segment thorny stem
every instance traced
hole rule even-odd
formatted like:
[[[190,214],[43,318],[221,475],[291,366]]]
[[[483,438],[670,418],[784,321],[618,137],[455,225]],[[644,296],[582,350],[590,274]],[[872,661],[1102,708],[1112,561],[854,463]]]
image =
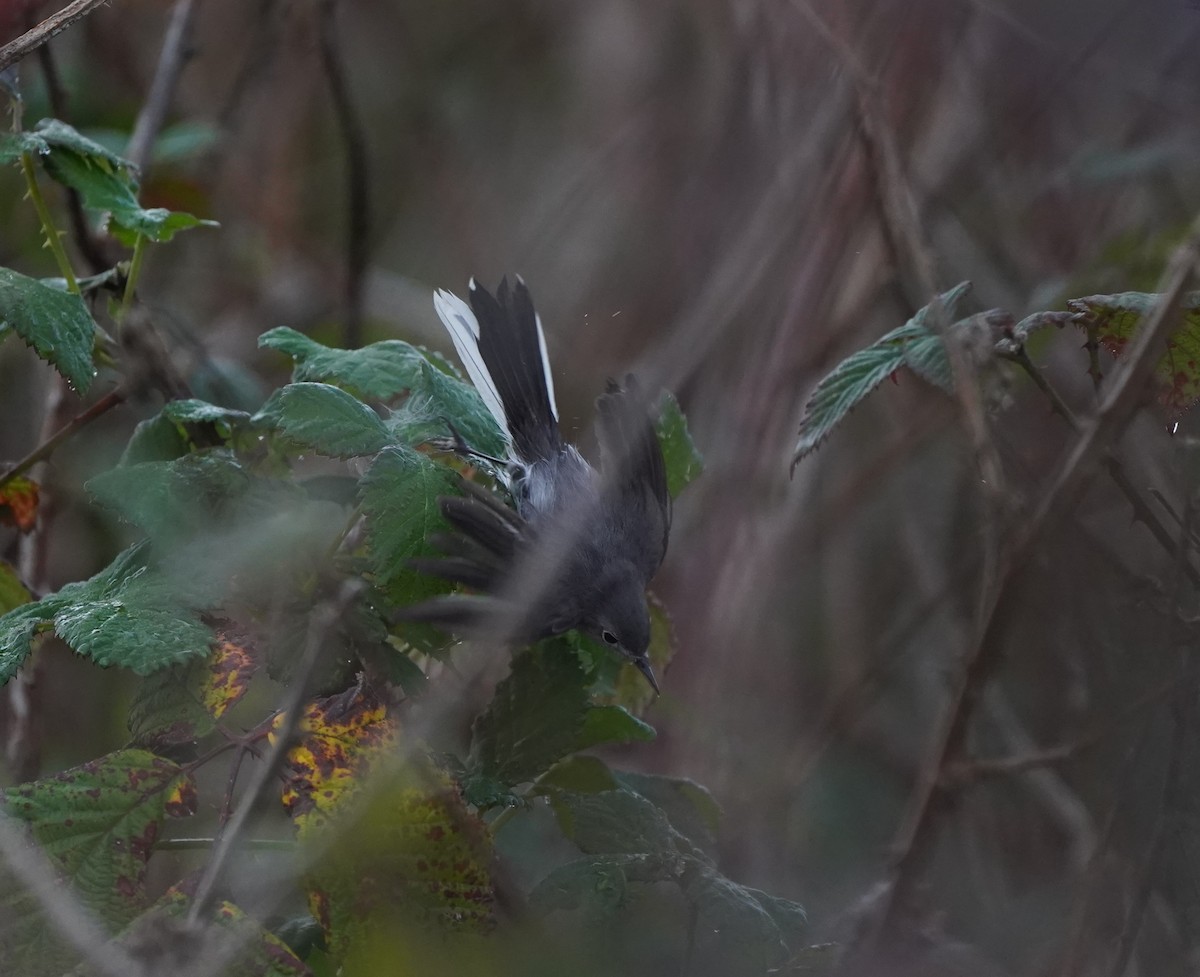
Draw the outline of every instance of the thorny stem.
[[[1143,523],[1163,548],[1169,553],[1176,553],[1176,542],[1158,517],[1142,497],[1119,460],[1110,454],[1104,458],[1103,465],[1112,480],[1132,507],[1135,519]],[[1035,384],[1046,396],[1055,412],[1065,419],[1077,433],[1083,428],[1078,418],[1032,360],[1023,345],[1014,352],[1001,355],[1021,367]],[[1192,584],[1200,590],[1200,574],[1188,559],[1184,566],[1184,572]]]
[[[0,474],[0,487],[18,477],[49,456],[62,443],[83,427],[124,401],[126,394],[123,389],[117,388],[106,395],[86,410],[79,414],[21,460],[16,463]]]
[[[123,295],[120,313],[120,318],[124,319],[133,301],[142,266],[147,238],[145,234],[138,234],[136,240]]]
[[[51,251],[62,275],[66,282],[68,292],[79,295],[80,291],[78,283],[44,198],[38,185],[32,156],[28,151],[21,154],[21,166],[26,182],[29,196],[39,216],[46,239],[47,246]]]

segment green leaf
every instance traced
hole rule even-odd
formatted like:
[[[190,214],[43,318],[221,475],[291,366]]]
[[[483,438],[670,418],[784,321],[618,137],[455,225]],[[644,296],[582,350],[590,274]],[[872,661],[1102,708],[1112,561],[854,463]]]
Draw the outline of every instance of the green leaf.
[[[216,226],[215,222],[199,219],[190,214],[169,211],[161,208],[143,209],[137,201],[137,182],[130,163],[58,120],[42,120],[35,128],[4,150],[0,156],[25,151],[34,152],[49,175],[58,182],[77,191],[88,209],[108,213],[110,217],[109,231],[124,244],[132,246],[139,235],[161,242],[170,240],[178,231],[198,226]]]
[[[378,453],[392,441],[389,431],[377,414],[372,409],[338,387],[323,383],[303,382],[289,385],[277,390],[253,419],[257,423],[265,423],[279,430],[289,439],[325,455],[344,458]]]
[[[161,752],[176,746],[192,743],[213,730],[218,719],[246,693],[250,680],[259,666],[245,637],[227,628],[222,628],[207,659],[191,661],[158,671],[144,678],[130,707],[127,726],[135,744]]]
[[[187,454],[190,448],[188,440],[179,426],[161,413],[138,423],[119,461],[120,467],[131,467],[141,463],[173,460]]]
[[[622,854],[594,856],[570,862],[551,871],[530,893],[528,906],[533,913],[543,915],[556,910],[571,910],[583,907],[601,913],[610,913],[622,907],[626,901],[631,885],[674,881],[678,870],[677,859],[656,854]]]
[[[709,867],[697,865],[697,870],[690,874],[683,888],[685,895],[699,911],[707,924],[720,933],[721,942],[738,944],[759,951],[761,963],[768,965],[780,962],[788,956],[788,949],[784,934],[775,918],[756,898],[756,891],[739,885]],[[797,905],[798,926],[804,923],[803,909]],[[777,911],[781,911],[782,900],[777,900]]]
[[[92,357],[95,331],[95,324],[80,295],[64,292],[6,268],[0,267],[0,319],[42,358],[48,362],[82,395],[89,389],[95,373]]]
[[[468,776],[464,787],[469,801],[488,807],[486,795],[495,784],[508,789],[537,777],[563,757],[577,749],[589,706],[584,673],[577,659],[552,644],[534,646],[514,658],[510,675],[498,685],[488,709],[474,723]]]
[[[586,854],[688,853],[686,844],[682,850],[676,841],[684,840],[673,829],[666,815],[652,803],[632,791],[619,789],[594,793],[576,793],[569,791],[555,791],[548,794],[563,833]]]
[[[117,467],[92,478],[84,486],[98,502],[116,512],[125,520],[141,528],[153,539],[169,543],[213,532],[214,521],[229,510],[230,501],[243,495],[253,487],[250,476],[230,454],[216,450],[203,453],[189,454],[171,461],[153,461]]]
[[[392,415],[389,424],[397,437],[409,443],[420,444],[433,438],[449,436],[451,423],[470,448],[492,457],[502,457],[506,450],[506,442],[497,424],[474,387],[446,373],[427,359],[422,359],[420,374],[404,407]]]
[[[666,814],[673,828],[702,850],[712,853],[715,849],[721,814],[721,810],[708,790],[692,780],[628,772],[615,774],[620,786],[633,791],[648,800]]]
[[[388,400],[414,387],[419,381],[424,357],[415,347],[397,340],[378,342],[356,350],[346,350],[327,347],[290,328],[278,326],[259,337],[259,346],[278,350],[292,357],[295,362],[293,381],[317,381],[334,384],[363,399]]]
[[[366,542],[371,568],[380,584],[387,584],[405,575],[413,578],[417,576],[407,566],[407,560],[430,551],[427,539],[431,532],[447,529],[436,502],[439,496],[452,494],[453,485],[450,472],[416,451],[405,447],[393,445],[379,453],[361,483],[361,505],[366,521]]]
[[[596,757],[585,755],[574,755],[566,758],[556,764],[539,779],[535,794],[547,794],[557,790],[571,791],[577,793],[595,793],[617,789],[621,786],[614,774],[603,761]]]
[[[657,734],[653,727],[634,716],[621,706],[594,706],[587,711],[575,749],[583,749],[607,743],[627,743],[637,741],[652,741]]]
[[[671,496],[675,497],[703,471],[703,459],[693,442],[688,429],[686,420],[673,394],[665,393],[656,427],[665,462],[668,485]]]
[[[167,816],[181,817],[195,813],[196,791],[189,774],[175,764],[142,750],[123,750],[43,780],[4,791],[4,814],[28,823],[35,838],[72,884],[86,907],[110,924],[121,924],[133,918],[145,905],[145,868]]]
[[[1159,400],[1171,418],[1176,418],[1200,401],[1200,292],[1193,292],[1183,297],[1181,304],[1183,314],[1180,326],[1168,338],[1165,352],[1156,365],[1155,377],[1159,391]],[[1108,295],[1095,295],[1069,300],[1067,304],[1070,311],[1079,315],[1074,321],[1085,331],[1089,326],[1096,331],[1098,340],[1110,354],[1118,358],[1135,333],[1142,318],[1157,306],[1162,297],[1156,293],[1128,292]]]
[[[21,605],[0,616],[0,685],[7,683],[18,671],[32,650],[32,641],[37,631],[45,629],[45,625],[53,618],[57,605],[52,599],[45,598],[40,601]]]
[[[32,596],[21,580],[16,570],[6,561],[0,560],[0,614],[4,614],[32,600]]]
[[[932,304],[922,309],[904,325],[888,333],[872,345],[849,356],[819,382],[806,403],[793,459],[793,466],[818,447],[845,416],[902,366],[908,366],[925,379],[941,386],[948,381],[949,367],[939,337],[927,327],[927,320],[932,314]],[[952,321],[955,309],[970,286],[965,282],[942,294],[940,300],[945,320]]]
[[[918,311],[908,324],[917,328],[921,332],[903,346],[904,364],[921,378],[950,394],[954,390],[952,371],[944,343],[934,326],[935,305],[931,303]],[[955,321],[959,305],[970,289],[970,282],[963,282],[941,295],[939,315],[947,330],[958,328],[963,324]]]
[[[58,592],[0,616],[0,683],[9,681],[29,653],[34,633],[52,621],[55,632],[75,651],[103,666],[118,665],[143,675],[175,663],[208,655],[212,634],[162,575],[146,566],[144,547],[134,547],[120,555],[112,564],[87,581],[68,584]]]

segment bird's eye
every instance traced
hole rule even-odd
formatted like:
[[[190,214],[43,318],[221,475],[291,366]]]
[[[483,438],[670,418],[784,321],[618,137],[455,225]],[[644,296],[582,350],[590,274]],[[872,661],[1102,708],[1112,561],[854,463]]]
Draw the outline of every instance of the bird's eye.
[[[602,639],[608,644],[614,646],[618,644],[618,640],[616,636],[613,632],[604,629],[601,634]]]

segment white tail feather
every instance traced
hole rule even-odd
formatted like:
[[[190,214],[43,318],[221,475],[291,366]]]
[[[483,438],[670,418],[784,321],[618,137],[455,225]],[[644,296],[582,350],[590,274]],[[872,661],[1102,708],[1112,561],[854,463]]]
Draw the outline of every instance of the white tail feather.
[[[506,439],[511,441],[511,436],[502,402],[495,384],[480,354],[478,347],[480,328],[475,315],[466,303],[449,291],[438,289],[434,295],[434,308],[449,333],[459,357],[479,394],[497,422]],[[545,362],[545,347],[543,342],[542,348],[544,365],[549,379],[548,366]],[[553,407],[553,393],[551,388],[551,403]]]
[[[554,384],[552,377],[545,336],[540,317],[535,314],[539,346],[546,388],[548,395],[551,410],[556,422],[559,418],[556,402]]]

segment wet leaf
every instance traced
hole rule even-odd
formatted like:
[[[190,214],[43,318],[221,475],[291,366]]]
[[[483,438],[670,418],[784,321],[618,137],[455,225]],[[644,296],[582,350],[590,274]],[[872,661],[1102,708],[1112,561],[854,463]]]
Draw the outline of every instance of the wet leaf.
[[[392,340],[375,343],[356,350],[346,350],[327,347],[290,328],[278,326],[259,337],[259,346],[278,350],[292,357],[295,363],[293,381],[317,381],[336,385],[361,398],[387,401],[409,390],[418,382],[424,358],[419,350],[405,342]]]
[[[60,290],[6,268],[0,267],[0,325],[9,327],[44,360],[50,363],[79,394],[86,394],[94,378],[93,349],[95,338],[95,324],[80,295]]]
[[[253,419],[257,423],[266,424],[280,432],[291,441],[328,456],[345,458],[373,454],[380,451],[392,441],[389,431],[377,414],[372,409],[338,387],[323,383],[303,382],[294,383],[277,390]]]
[[[110,924],[125,923],[146,906],[145,879],[146,866],[167,817],[185,817],[194,813],[197,801],[195,787],[189,775],[175,764],[142,750],[123,750],[41,780],[4,791],[3,813],[28,823],[34,837],[59,868],[89,909]]]

